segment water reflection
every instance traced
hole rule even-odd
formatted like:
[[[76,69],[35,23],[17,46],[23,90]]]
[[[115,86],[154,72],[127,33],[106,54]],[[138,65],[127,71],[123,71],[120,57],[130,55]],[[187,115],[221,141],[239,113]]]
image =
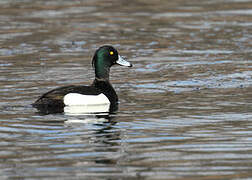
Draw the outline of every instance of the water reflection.
[[[123,150],[120,142],[121,140],[121,130],[116,127],[116,123],[115,118],[107,115],[99,115],[97,116],[93,117],[93,121],[88,123],[87,122],[87,117],[83,118],[79,118],[83,121],[75,122],[68,122],[69,120],[65,122],[66,127],[72,129],[81,129],[85,126],[88,126],[88,132],[83,135],[78,134],[70,137],[70,138],[53,147],[56,147],[60,149],[64,149],[67,151],[63,154],[54,154],[60,159],[68,159],[72,161],[71,167],[83,165],[81,169],[77,169],[70,168],[72,173],[77,176],[81,174],[88,174],[92,171],[91,173],[101,173],[101,174],[117,170],[110,166],[118,164],[118,156],[122,156]],[[86,132],[87,130],[85,127],[84,129]],[[91,117],[88,117],[89,120]],[[94,120],[96,117],[96,121]],[[69,169],[66,170],[69,171]]]
[[[66,114],[68,118],[68,119],[64,122],[68,124],[85,123],[89,123],[93,124],[107,122],[112,122],[112,120],[114,117],[112,113],[111,114],[107,113],[97,113],[89,114],[83,113],[85,114]]]

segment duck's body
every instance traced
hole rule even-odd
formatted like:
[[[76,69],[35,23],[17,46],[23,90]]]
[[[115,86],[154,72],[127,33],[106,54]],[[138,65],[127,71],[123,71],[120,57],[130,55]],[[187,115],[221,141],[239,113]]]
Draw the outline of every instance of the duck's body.
[[[95,79],[90,86],[78,86],[74,85],[66,86],[54,89],[46,93],[39,98],[33,105],[42,112],[52,113],[59,112],[64,112],[64,107],[69,106],[74,106],[103,105],[107,105],[108,109],[107,111],[111,112],[117,110],[118,104],[118,97],[114,89],[109,81],[109,73],[110,67],[116,64],[131,67],[132,65],[128,62],[122,59],[114,48],[110,46],[103,46],[97,50],[94,55],[92,63],[95,69]]]

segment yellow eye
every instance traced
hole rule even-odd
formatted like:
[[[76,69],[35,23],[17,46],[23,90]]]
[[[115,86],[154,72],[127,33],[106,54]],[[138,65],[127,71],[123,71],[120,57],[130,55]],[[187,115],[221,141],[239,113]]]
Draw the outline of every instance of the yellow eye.
[[[110,55],[113,55],[115,53],[112,51],[110,51]]]

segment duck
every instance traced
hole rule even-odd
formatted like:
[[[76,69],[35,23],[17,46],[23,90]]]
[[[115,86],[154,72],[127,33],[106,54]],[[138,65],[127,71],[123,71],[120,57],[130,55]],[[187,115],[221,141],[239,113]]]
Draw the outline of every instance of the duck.
[[[74,107],[88,108],[89,106],[93,107],[105,105],[105,109],[98,110],[94,110],[96,108],[92,108],[95,112],[100,111],[113,112],[118,109],[118,97],[116,92],[111,84],[109,80],[110,68],[115,65],[119,65],[128,67],[132,67],[132,64],[119,55],[117,50],[113,46],[109,45],[104,45],[96,50],[92,59],[92,66],[95,71],[95,77],[91,85],[87,86],[83,85],[70,85],[56,88],[44,94],[37,99],[32,105],[34,107],[38,109],[41,113],[45,114],[56,113],[63,113],[65,108]]]

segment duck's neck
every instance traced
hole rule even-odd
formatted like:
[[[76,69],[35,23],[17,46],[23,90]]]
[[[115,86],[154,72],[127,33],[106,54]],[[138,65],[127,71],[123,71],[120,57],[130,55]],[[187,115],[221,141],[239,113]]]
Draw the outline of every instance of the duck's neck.
[[[105,81],[109,81],[109,78],[110,68],[102,67],[100,68],[95,68],[95,76],[96,74],[95,79],[96,79],[104,81],[105,79]]]
[[[94,86],[99,89],[102,90],[109,90],[113,89],[114,90],[111,84],[110,83],[108,78],[99,78],[96,76],[92,84],[92,86]]]

